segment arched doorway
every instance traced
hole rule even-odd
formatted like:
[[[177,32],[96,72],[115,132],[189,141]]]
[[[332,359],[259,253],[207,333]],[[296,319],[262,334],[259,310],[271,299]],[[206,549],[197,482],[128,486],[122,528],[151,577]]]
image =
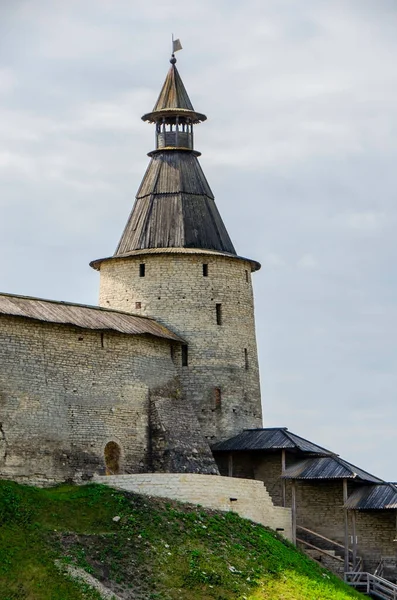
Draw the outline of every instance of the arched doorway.
[[[121,450],[119,445],[115,441],[111,441],[106,444],[104,451],[104,454],[106,470],[106,475],[115,475],[120,473],[120,460]]]

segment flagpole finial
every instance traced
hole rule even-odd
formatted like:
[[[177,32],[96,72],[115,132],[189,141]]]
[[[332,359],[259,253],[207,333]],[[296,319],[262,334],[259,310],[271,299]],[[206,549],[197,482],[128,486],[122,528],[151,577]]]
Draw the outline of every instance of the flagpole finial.
[[[179,38],[175,40],[173,34],[172,35],[172,53],[170,61],[171,64],[173,65],[177,62],[175,56],[175,52],[176,52],[182,49],[182,46]]]

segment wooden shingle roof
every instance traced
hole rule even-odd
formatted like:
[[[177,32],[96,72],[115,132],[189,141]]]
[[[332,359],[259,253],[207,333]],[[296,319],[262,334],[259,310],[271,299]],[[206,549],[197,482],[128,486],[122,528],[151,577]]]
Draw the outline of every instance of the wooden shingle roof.
[[[199,153],[193,149],[193,124],[207,118],[195,111],[175,65],[175,58],[171,58],[171,66],[153,111],[141,118],[156,124],[156,149],[149,153],[151,159],[136,196],[135,202],[113,257],[98,259],[90,263],[93,268],[100,269],[102,262],[119,258],[132,257],[136,252],[161,250],[168,251],[174,249],[179,252],[185,250],[208,251],[242,259],[237,254],[215,203],[214,196],[198,161]],[[260,269],[260,264],[255,261],[243,258],[250,261],[252,270]]]
[[[164,150],[153,155],[136,197],[136,201],[117,248],[114,256],[119,256],[138,249],[181,247],[213,250],[236,255],[235,250],[214,201],[214,197],[195,154],[189,152],[171,151]]]
[[[153,109],[153,112],[169,108],[180,108],[192,111],[194,111],[194,109],[175,64],[172,64],[168,72],[164,83],[156,103]]]
[[[153,122],[160,116],[165,116],[173,114],[183,114],[189,116],[193,122],[198,122],[206,120],[206,116],[195,111],[179,73],[173,61],[168,72],[164,83],[154,107],[151,113],[146,114],[141,118],[146,121]]]
[[[37,321],[75,326],[83,329],[104,331],[110,330],[129,335],[147,335],[178,342],[185,341],[163,325],[153,319],[120,311],[99,307],[32,297],[0,293],[0,315],[19,317]]]

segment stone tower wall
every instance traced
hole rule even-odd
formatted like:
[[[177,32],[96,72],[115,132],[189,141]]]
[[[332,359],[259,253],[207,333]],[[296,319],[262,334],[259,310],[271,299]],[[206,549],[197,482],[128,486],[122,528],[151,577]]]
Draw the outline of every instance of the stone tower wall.
[[[172,253],[139,255],[125,259],[115,259],[101,263],[100,292],[99,305],[152,317],[166,325],[185,339],[188,345],[188,366],[182,366],[182,349],[176,349],[174,361],[180,372],[183,392],[186,398],[192,401],[204,434],[211,443],[229,437],[245,428],[254,428],[262,426],[259,375],[255,330],[253,297],[250,261],[208,254],[200,255],[176,252]],[[221,325],[217,321],[217,305],[221,305],[220,312]],[[203,276],[203,264],[208,264],[208,276]],[[144,277],[140,268],[143,263],[145,271]]]

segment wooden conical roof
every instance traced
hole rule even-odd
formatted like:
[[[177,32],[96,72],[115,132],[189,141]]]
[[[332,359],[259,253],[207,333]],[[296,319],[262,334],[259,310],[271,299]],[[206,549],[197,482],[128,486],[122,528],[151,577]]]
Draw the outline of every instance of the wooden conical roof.
[[[172,64],[168,72],[164,83],[156,103],[152,111],[155,112],[169,108],[179,108],[187,110],[194,111],[193,105],[190,100],[185,87],[175,64]]]
[[[159,120],[163,117],[178,115],[188,117],[195,123],[206,120],[206,116],[201,113],[197,113],[194,109],[175,63],[177,59],[171,58],[171,65],[159,95],[152,112],[146,114],[141,118],[146,121],[153,122]]]
[[[98,259],[90,263],[93,268],[100,269],[102,262],[148,253],[183,254],[213,254],[232,256],[250,262],[253,270],[260,269],[260,264],[253,260],[237,256],[236,252],[215,203],[214,196],[198,161],[199,153],[193,148],[193,124],[206,119],[206,117],[195,111],[175,65],[176,59],[171,57],[171,66],[153,111],[141,118],[156,123],[156,149],[149,153],[151,159],[136,196],[135,202],[117,248],[113,257]]]
[[[149,153],[151,160],[136,196],[135,203],[115,253],[114,257],[122,256],[138,250],[184,248],[216,251],[236,255],[235,250],[215,204],[214,197],[199,163],[193,145],[189,148],[167,144]],[[170,68],[152,113],[145,115],[142,119],[161,123],[172,122],[177,118],[185,122],[195,123],[206,118],[195,111],[175,64],[177,60],[172,56]],[[193,142],[193,132],[190,138]]]
[[[196,248],[236,254],[235,250],[214,201],[214,197],[195,154],[189,152],[164,150],[154,153],[137,194],[134,206],[114,256],[120,256],[136,250],[154,248]]]

